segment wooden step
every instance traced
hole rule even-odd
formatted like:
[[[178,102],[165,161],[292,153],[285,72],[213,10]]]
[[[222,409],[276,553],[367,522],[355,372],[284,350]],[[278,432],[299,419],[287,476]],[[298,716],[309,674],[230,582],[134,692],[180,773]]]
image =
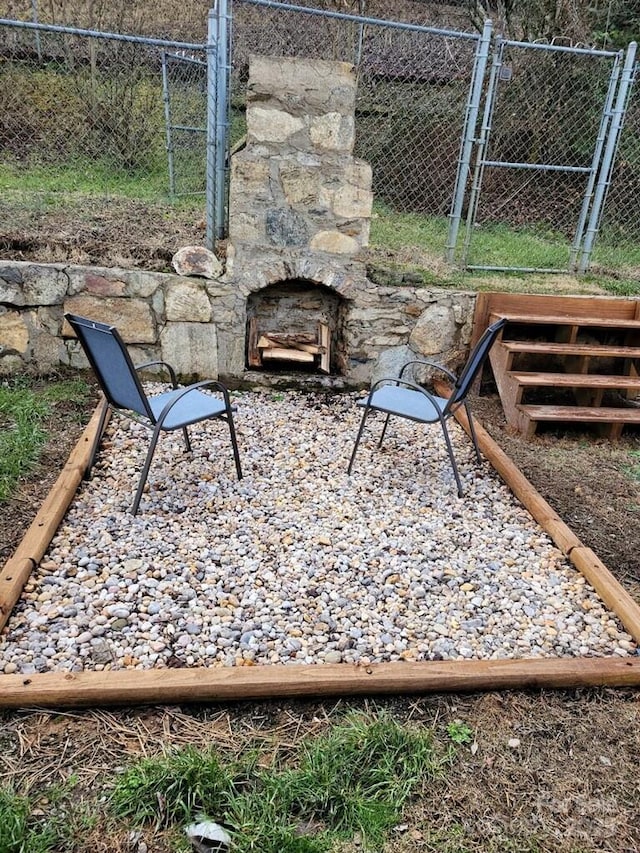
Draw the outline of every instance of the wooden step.
[[[537,421],[591,422],[640,424],[640,407],[626,407],[622,408],[612,407],[590,407],[519,404],[516,408],[531,419]]]
[[[525,314],[497,312],[490,312],[491,323],[504,316],[510,323],[529,325],[563,325],[577,327],[607,328],[627,330],[640,330],[640,319],[583,317],[560,314]]]
[[[612,439],[619,438],[625,425],[640,425],[640,407],[626,407],[622,408],[612,407],[571,406],[518,404],[515,408],[517,416],[517,428],[528,437],[534,436],[538,422],[577,423],[594,424],[604,428]]]
[[[585,374],[509,371],[506,374],[521,386],[526,387],[552,387],[575,388],[615,389],[640,389],[640,376]]]
[[[572,297],[508,294],[478,294],[474,319],[474,343],[491,322],[503,317],[508,321],[489,358],[507,422],[530,437],[535,433],[538,422],[548,421],[590,424],[614,438],[619,437],[626,424],[640,424],[640,408],[632,402],[640,399],[640,299],[617,299],[602,297]],[[543,391],[547,405],[528,402],[527,395],[536,389]],[[607,399],[607,391],[612,391],[611,400]],[[572,398],[576,405],[567,405]]]
[[[509,341],[500,341],[495,345],[504,347],[508,352],[513,353],[570,356],[589,356],[609,358],[626,358],[633,359],[640,358],[640,347],[590,344],[576,344],[549,342]]]

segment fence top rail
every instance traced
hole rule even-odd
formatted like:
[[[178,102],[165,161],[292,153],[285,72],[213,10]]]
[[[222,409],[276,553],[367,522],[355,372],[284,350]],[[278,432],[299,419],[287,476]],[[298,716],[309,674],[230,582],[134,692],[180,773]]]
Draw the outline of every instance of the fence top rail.
[[[293,11],[323,17],[344,20],[353,23],[358,23],[376,26],[384,26],[389,28],[422,33],[469,40],[477,42],[481,38],[480,34],[429,27],[420,25],[364,16],[352,15],[340,12],[302,6],[270,0],[242,0],[248,4],[289,11]]]
[[[595,57],[616,57],[623,51],[610,51],[584,47],[574,47],[567,45],[563,45],[551,44],[543,42],[528,42],[504,39],[499,39],[500,43],[504,46],[517,47],[522,47],[528,49],[537,49],[545,51],[562,52],[587,55]]]
[[[0,26],[49,32],[80,36],[84,36],[124,42],[128,42],[175,49],[192,50],[206,50],[208,45],[201,43],[195,43],[172,41],[149,37],[99,31],[56,25],[44,24],[0,18]]]

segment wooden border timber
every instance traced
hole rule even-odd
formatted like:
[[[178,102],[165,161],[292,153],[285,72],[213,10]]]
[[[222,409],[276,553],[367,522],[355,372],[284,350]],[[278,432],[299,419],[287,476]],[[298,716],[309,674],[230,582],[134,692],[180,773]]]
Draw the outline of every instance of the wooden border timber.
[[[640,658],[615,658],[448,661],[386,663],[357,666],[350,664],[286,665],[282,664],[250,667],[229,667],[65,673],[47,673],[36,675],[0,675],[0,707],[15,709],[28,707],[51,708],[66,706],[93,707],[112,705],[169,704],[284,698],[488,691],[529,688],[567,689],[585,686],[638,687],[640,683]]]
[[[365,665],[276,665],[177,669],[56,672],[27,675],[0,675],[0,709],[36,707],[43,708],[209,702],[302,697],[371,695],[521,689],[563,689],[581,687],[640,687],[640,658],[543,658],[508,660],[402,662]],[[640,641],[640,608],[601,562],[570,530],[480,425],[476,423],[479,446],[494,468],[547,533],[590,582],[636,640]],[[64,469],[70,476],[66,488],[56,483],[24,540],[7,566],[13,566],[15,601],[19,596],[28,574],[19,583],[15,577],[18,568],[29,573],[43,555],[73,495],[70,484],[75,480],[75,491],[84,471],[98,419],[95,414]]]
[[[102,403],[100,403],[70,455],[56,482],[45,499],[17,549],[0,572],[0,631],[3,629],[32,571],[40,562],[77,490],[89,463],[89,458],[99,420]]]

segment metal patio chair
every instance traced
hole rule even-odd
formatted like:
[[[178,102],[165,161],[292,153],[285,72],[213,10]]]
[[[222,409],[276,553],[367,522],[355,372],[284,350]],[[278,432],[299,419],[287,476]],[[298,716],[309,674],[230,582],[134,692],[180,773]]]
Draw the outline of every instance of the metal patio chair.
[[[109,325],[71,314],[64,315],[73,329],[94,371],[105,398],[85,477],[89,478],[110,411],[125,415],[149,428],[152,436],[131,510],[133,514],[137,513],[158,439],[162,431],[182,430],[187,452],[192,451],[187,427],[207,419],[221,418],[228,424],[238,480],[242,478],[242,473],[231,406],[228,391],[224,385],[214,380],[201,381],[185,387],[179,387],[174,369],[164,361],[152,361],[135,367],[117,329]],[[172,390],[152,396],[146,396],[137,372],[153,366],[163,366],[169,374]],[[218,396],[207,394],[198,389],[213,388]]]
[[[500,319],[488,327],[472,351],[466,364],[458,377],[440,364],[426,360],[418,359],[407,362],[402,368],[398,377],[380,379],[373,384],[367,397],[357,402],[364,410],[348,467],[348,475],[351,472],[367,418],[372,411],[379,411],[386,414],[378,448],[382,445],[391,415],[426,424],[440,423],[449,457],[457,485],[459,498],[463,496],[462,485],[446,422],[460,406],[464,406],[468,418],[470,431],[478,462],[481,461],[474,424],[467,400],[467,396],[486,359],[493,344],[506,323],[506,319]],[[438,396],[412,381],[404,378],[405,371],[414,365],[428,366],[443,372],[454,384],[449,399]]]

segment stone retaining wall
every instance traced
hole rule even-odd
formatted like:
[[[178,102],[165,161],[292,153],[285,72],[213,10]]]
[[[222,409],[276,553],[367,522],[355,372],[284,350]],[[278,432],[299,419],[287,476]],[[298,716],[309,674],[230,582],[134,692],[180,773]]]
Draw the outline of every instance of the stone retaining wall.
[[[240,280],[228,275],[215,280],[142,271],[4,261],[0,263],[0,375],[9,375],[29,371],[45,373],[64,365],[84,368],[87,363],[63,316],[67,311],[117,325],[129,347],[135,363],[160,358],[173,364],[183,379],[219,377],[230,384],[324,384],[330,387],[364,387],[373,378],[394,373],[401,362],[416,355],[439,360],[456,369],[467,355],[476,294],[405,286],[380,286],[349,269],[328,275],[321,265],[300,263],[292,270],[272,266],[269,275],[263,270],[250,283],[244,274]],[[292,276],[334,288],[345,301],[344,346],[347,358],[343,375],[326,377],[300,374],[283,375],[247,370],[245,364],[247,296],[269,284]]]

